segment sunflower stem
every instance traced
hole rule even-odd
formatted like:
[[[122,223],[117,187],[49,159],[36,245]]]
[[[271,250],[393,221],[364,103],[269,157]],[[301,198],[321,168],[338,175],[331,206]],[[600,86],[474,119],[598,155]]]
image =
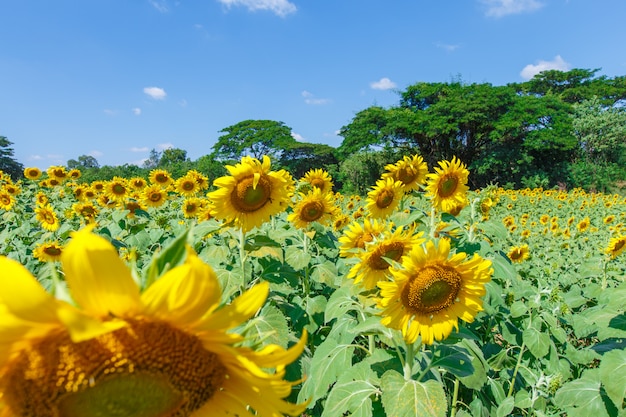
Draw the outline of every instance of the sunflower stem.
[[[239,231],[239,252],[241,265],[242,277],[242,286],[241,293],[245,292],[246,288],[247,288],[248,282],[246,274],[246,261],[247,255],[245,249],[245,233],[242,227]]]
[[[305,300],[308,299],[309,294],[310,290],[309,275],[309,269],[307,264],[304,269],[304,273],[303,284]],[[305,254],[308,254],[309,246],[309,240],[308,235],[307,235],[305,230],[303,228],[303,250]]]
[[[433,239],[435,238],[436,228],[436,212],[434,207],[431,208],[430,219],[430,238]]]
[[[507,397],[510,397],[512,394],[514,389],[514,385],[517,374],[521,365],[522,358],[525,348],[525,342],[523,342],[520,348],[519,356],[511,378],[511,380],[508,392]]]
[[[406,380],[410,380],[412,376],[412,371],[414,362],[415,352],[415,348],[414,343],[406,343],[405,359],[404,366],[404,376]]]
[[[460,383],[458,377],[455,377],[454,383],[453,396],[451,406],[451,410],[450,417],[455,417],[457,409],[457,403],[458,399],[459,387]]]

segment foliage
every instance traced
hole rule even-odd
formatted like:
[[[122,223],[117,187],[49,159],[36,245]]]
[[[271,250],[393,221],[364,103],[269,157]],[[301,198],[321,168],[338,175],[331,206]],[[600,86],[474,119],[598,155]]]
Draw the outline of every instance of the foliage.
[[[284,149],[278,164],[290,172],[294,178],[302,178],[306,173],[312,169],[319,168],[329,171],[339,163],[335,155],[335,148],[328,145],[311,143],[296,142]]]
[[[71,159],[67,161],[67,168],[72,169],[78,169],[80,170],[92,168],[99,168],[99,164],[96,158],[92,156],[88,155],[80,155],[77,160]]]
[[[10,141],[4,136],[0,136],[0,171],[4,172],[4,173],[9,175],[12,179],[16,180],[22,177],[23,175],[24,166],[20,163],[14,158],[14,149],[10,146],[14,143]]]
[[[371,152],[363,151],[353,154],[347,158],[341,163],[338,174],[338,178],[342,186],[342,192],[351,194],[365,195],[381,176],[384,171],[384,167],[388,164],[398,161],[398,155],[390,149],[385,151]]]

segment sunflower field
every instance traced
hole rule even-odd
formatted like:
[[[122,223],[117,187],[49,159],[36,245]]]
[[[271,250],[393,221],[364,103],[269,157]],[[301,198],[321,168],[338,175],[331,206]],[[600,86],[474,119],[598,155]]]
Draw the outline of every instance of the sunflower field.
[[[330,174],[314,168],[301,178],[272,168],[270,159],[245,157],[227,168],[227,176],[211,179],[194,170],[177,179],[164,169],[154,169],[148,178],[114,178],[109,181],[80,182],[80,170],[25,168],[23,180],[15,181],[0,173],[0,417],[107,416],[127,417],[192,416],[412,417],[417,416],[626,416],[626,200],[625,196],[554,189],[509,190],[494,186],[472,191],[467,186],[470,171],[456,157],[430,168],[418,154],[391,164],[365,197],[334,192]]]

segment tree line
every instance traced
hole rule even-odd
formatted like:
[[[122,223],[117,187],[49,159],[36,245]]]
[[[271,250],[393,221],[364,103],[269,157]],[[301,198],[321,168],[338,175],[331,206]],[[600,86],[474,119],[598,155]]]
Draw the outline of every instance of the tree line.
[[[623,192],[626,188],[626,76],[613,77],[598,76],[599,69],[574,69],[570,71],[547,70],[526,82],[495,86],[488,83],[465,83],[460,80],[433,83],[419,82],[399,92],[399,104],[388,107],[372,106],[356,113],[350,123],[340,129],[341,143],[336,149],[328,145],[296,141],[290,128],[284,122],[269,120],[246,120],[223,129],[210,154],[191,161],[183,149],[152,150],[144,165],[100,166],[94,157],[82,155],[67,162],[67,168],[80,168],[85,181],[123,176],[147,176],[150,170],[157,168],[167,169],[176,177],[193,168],[213,178],[226,174],[224,165],[235,163],[243,156],[271,156],[273,167],[286,169],[297,179],[313,168],[323,168],[332,175],[338,191],[365,194],[380,176],[386,164],[395,162],[404,155],[419,153],[433,168],[439,161],[456,156],[469,166],[471,185],[476,189],[493,183],[505,187],[581,187],[590,191]],[[0,168],[11,175],[20,174],[21,165],[12,158],[11,142],[0,136]]]

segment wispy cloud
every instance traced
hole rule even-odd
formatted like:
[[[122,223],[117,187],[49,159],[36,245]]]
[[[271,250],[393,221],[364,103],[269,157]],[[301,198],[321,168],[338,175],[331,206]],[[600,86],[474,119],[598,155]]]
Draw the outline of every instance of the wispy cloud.
[[[563,59],[559,54],[551,61],[545,61],[541,60],[536,64],[530,64],[525,66],[520,73],[521,77],[528,80],[532,78],[536,75],[543,71],[548,70],[553,70],[568,71],[571,67],[571,65],[565,61]]]
[[[396,83],[395,83],[388,78],[384,77],[379,80],[374,82],[370,82],[370,86],[372,89],[379,90],[387,90],[392,89],[396,87]]]
[[[162,13],[165,13],[169,11],[169,8],[166,0],[149,0],[149,3],[157,10]]]
[[[109,109],[104,109],[103,111],[106,115],[110,116],[114,116],[118,114],[117,110]]]
[[[155,149],[162,150],[174,148],[174,145],[170,143],[161,143],[163,144],[158,144]]]
[[[486,6],[485,16],[499,18],[507,15],[524,13],[527,12],[531,12],[539,9],[545,5],[537,0],[480,0],[480,2]]]
[[[167,94],[164,89],[157,87],[145,87],[143,90],[144,93],[149,96],[153,99],[158,100],[164,100],[167,95]]]
[[[331,102],[331,100],[326,98],[315,98],[313,94],[308,91],[304,90],[301,94],[304,98],[304,102],[307,104],[314,105],[322,105],[327,104]]]
[[[88,153],[88,156],[91,156],[95,158],[103,156],[105,154],[102,152],[97,150],[93,150]]]
[[[137,107],[132,109],[133,114],[139,116],[137,115],[141,115],[142,111],[141,108],[140,108]]]
[[[297,133],[293,132],[292,131],[291,135],[296,141],[301,142],[308,142],[303,136]]]
[[[449,52],[453,52],[454,51],[460,47],[460,45],[456,44],[448,44],[440,42],[436,42],[435,45],[438,49],[439,48],[443,49]]]
[[[147,147],[131,147],[129,150],[132,152],[148,152],[149,150],[149,148]]]
[[[241,6],[246,7],[249,11],[268,10],[281,17],[284,17],[292,13],[295,13],[297,9],[295,5],[287,0],[217,0],[228,8],[235,6]]]

